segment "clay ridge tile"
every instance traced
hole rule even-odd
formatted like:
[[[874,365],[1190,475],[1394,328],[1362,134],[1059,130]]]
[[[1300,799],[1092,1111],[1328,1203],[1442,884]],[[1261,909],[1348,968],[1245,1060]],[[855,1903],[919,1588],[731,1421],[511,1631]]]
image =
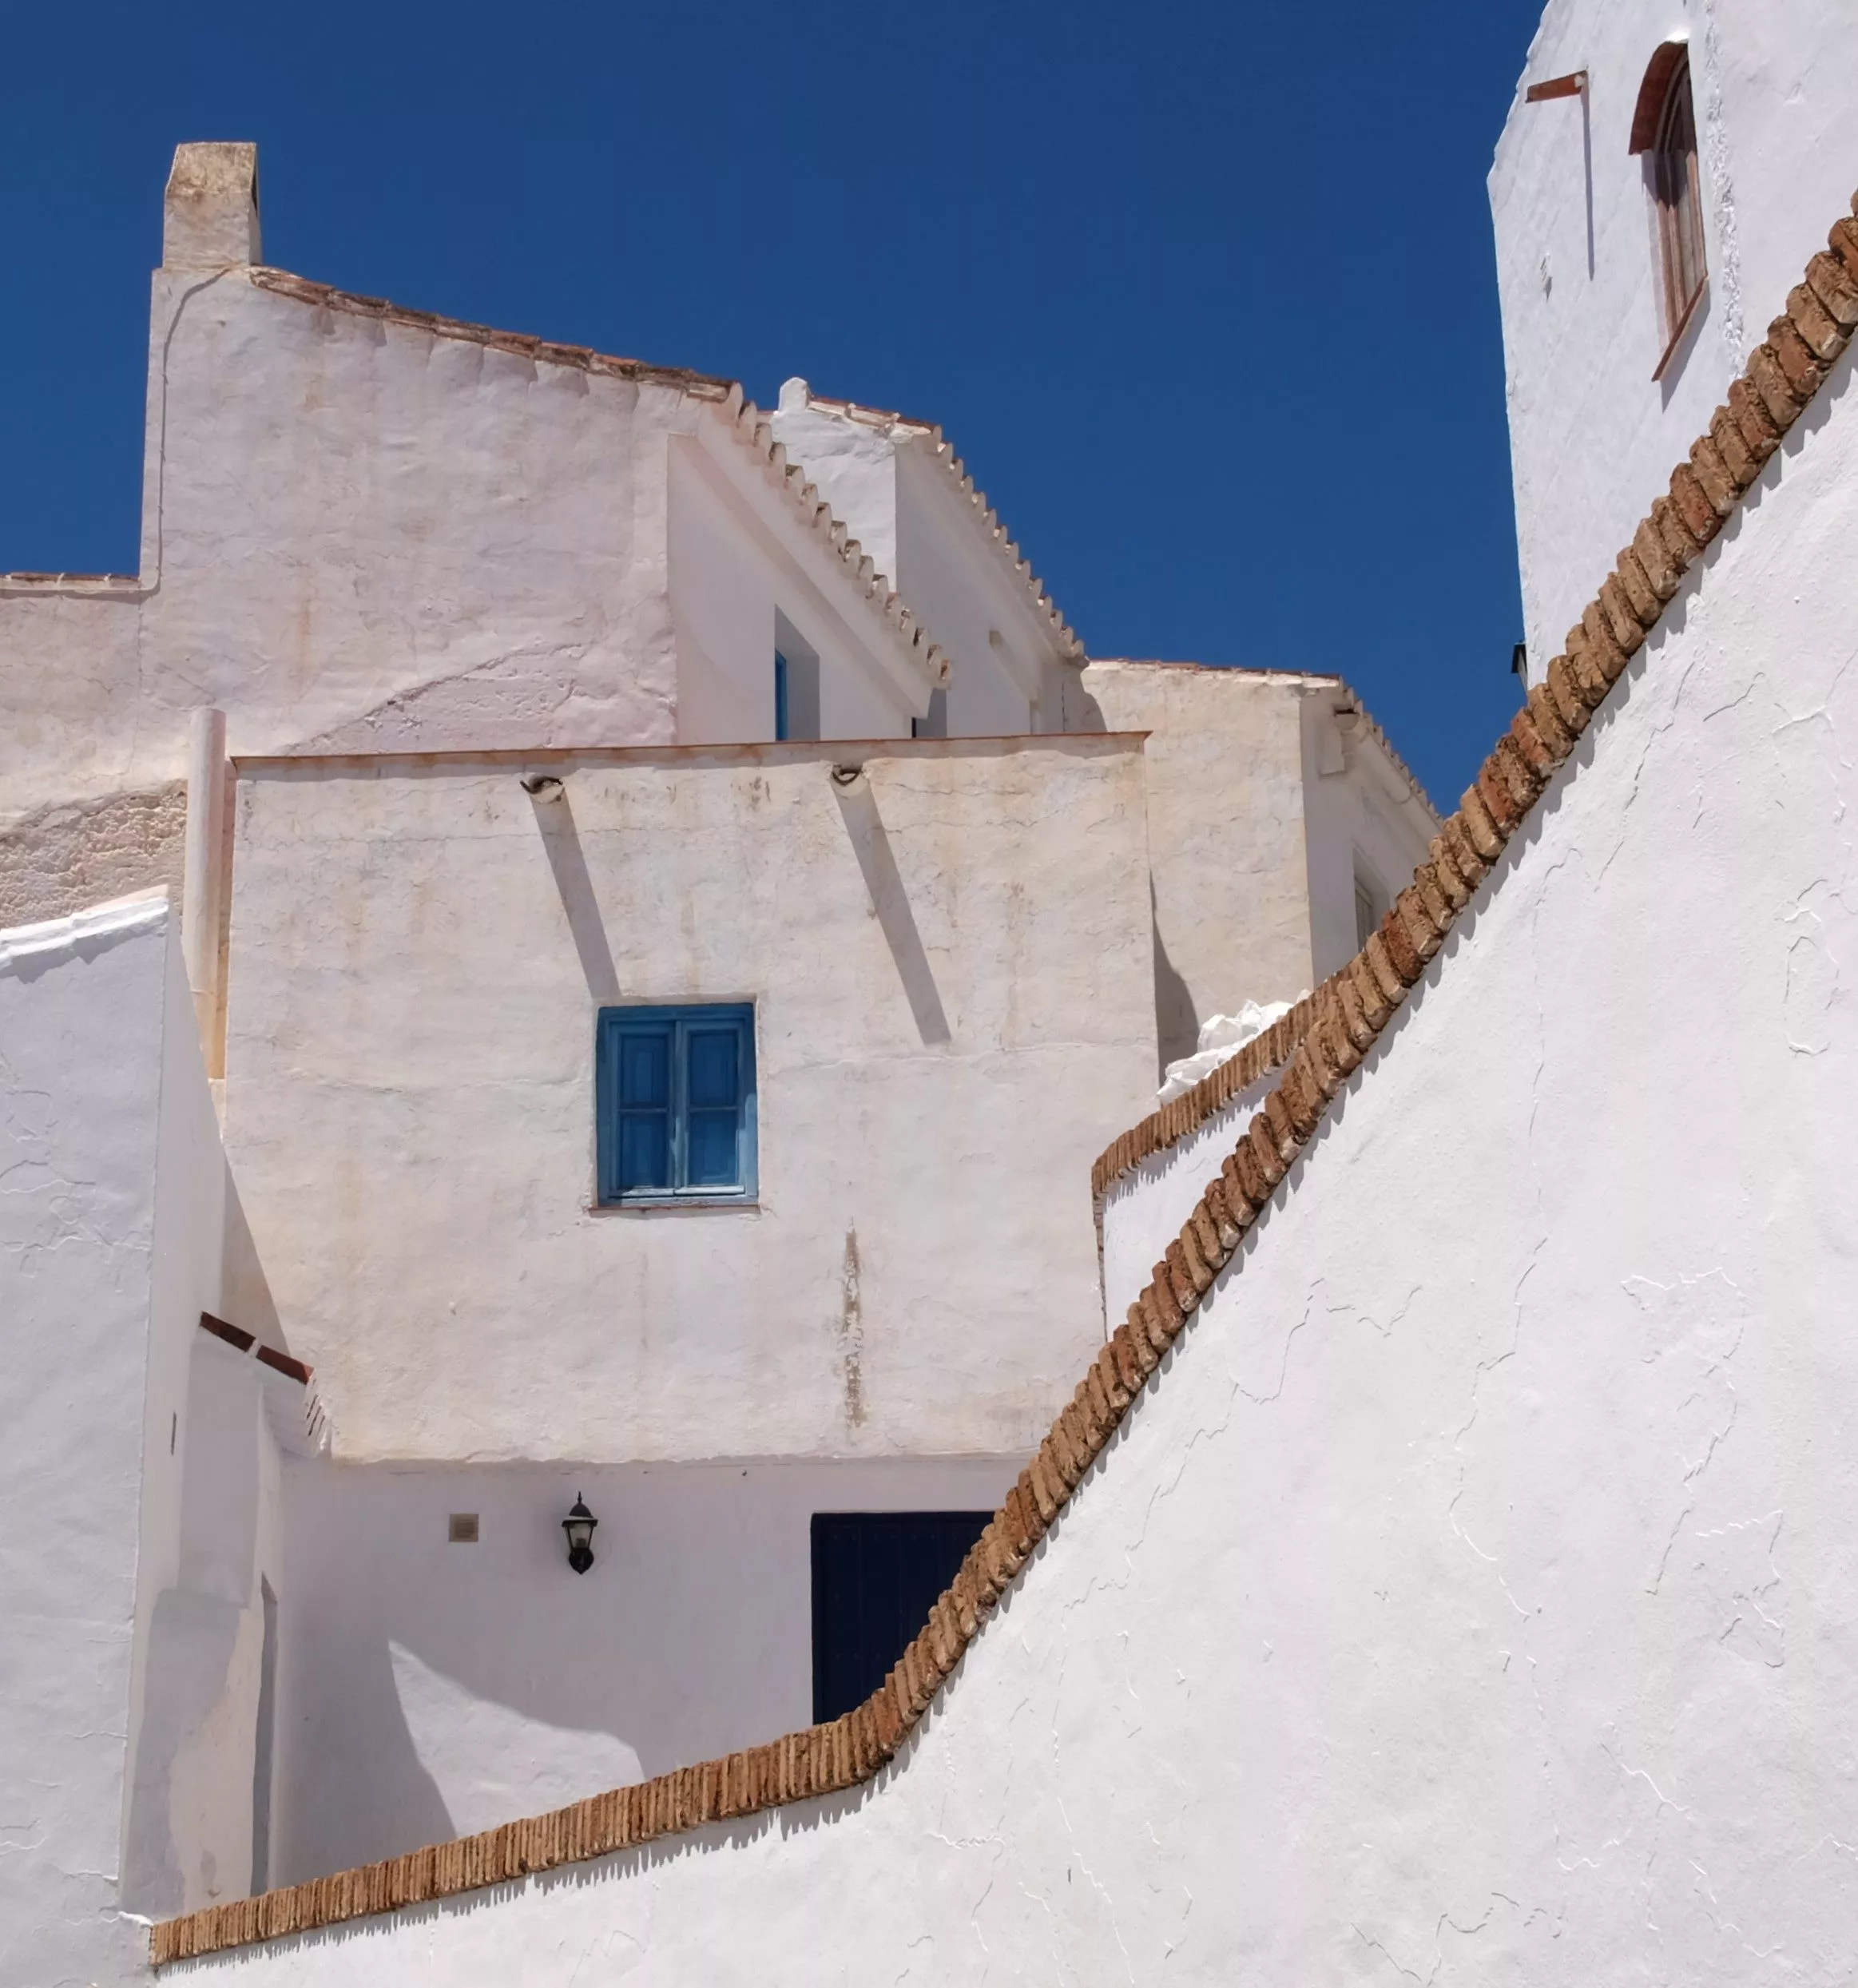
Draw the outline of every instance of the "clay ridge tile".
[[[895,1752],[982,1630],[992,1605],[1061,1514],[1201,1305],[1345,1083],[1336,1029],[1344,1028],[1357,1052],[1384,1028],[1425,968],[1413,934],[1437,917],[1423,889],[1344,971],[1298,1006],[1296,1036],[1274,1024],[1268,1069],[1294,1064],[1214,1177],[1233,1185],[1215,1192],[1212,1180],[1152,1280],[1111,1337],[1107,1375],[1099,1355],[1092,1413],[1074,1395],[884,1685],[854,1712],[738,1754],[600,1795],[538,1817],[250,1899],[209,1907],[152,1926],[150,1957],[157,1966],[502,1883],[521,1874],[601,1856],[661,1835],[844,1788],[869,1778]],[[1507,732],[1435,845],[1463,883],[1481,858],[1494,861],[1546,784],[1536,757]],[[1832,292],[1840,306],[1840,343],[1858,321],[1858,283],[1844,278],[1844,264],[1816,257],[1815,294]],[[1565,744],[1538,725],[1540,743],[1563,760],[1586,716]],[[1832,236],[1858,263],[1858,229]],[[1484,808],[1486,792],[1504,819]]]
[[[1081,664],[1085,659],[1083,646],[982,490],[979,488],[939,425],[855,402],[814,394],[808,389],[808,404],[840,409],[849,418],[873,429],[900,431],[907,441],[922,441],[989,546],[1032,596],[1036,611],[1046,621],[1062,656]]]

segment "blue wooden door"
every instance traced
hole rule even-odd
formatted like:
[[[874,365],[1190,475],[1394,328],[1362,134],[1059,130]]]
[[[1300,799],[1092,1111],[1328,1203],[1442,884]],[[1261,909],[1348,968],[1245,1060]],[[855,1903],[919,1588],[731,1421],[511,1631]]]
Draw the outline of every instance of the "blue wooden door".
[[[930,1610],[993,1515],[990,1511],[814,1514],[812,1521],[814,1721],[826,1722],[851,1711],[875,1692],[927,1620]]]

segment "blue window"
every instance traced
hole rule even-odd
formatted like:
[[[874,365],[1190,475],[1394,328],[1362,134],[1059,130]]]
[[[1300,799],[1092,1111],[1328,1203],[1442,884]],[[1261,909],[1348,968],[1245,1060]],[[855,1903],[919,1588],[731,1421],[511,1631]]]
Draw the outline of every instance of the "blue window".
[[[790,667],[787,657],[777,650],[775,657],[775,740],[784,743],[790,738]]]
[[[596,1068],[599,1198],[603,1205],[753,1200],[757,1187],[753,1010],[748,1003],[706,1006],[605,1008],[599,1011]]]

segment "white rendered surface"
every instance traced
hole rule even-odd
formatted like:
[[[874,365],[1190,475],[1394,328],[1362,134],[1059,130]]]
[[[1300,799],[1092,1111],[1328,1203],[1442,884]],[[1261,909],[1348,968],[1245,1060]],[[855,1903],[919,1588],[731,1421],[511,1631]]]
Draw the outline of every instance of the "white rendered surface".
[[[1282,1073],[1271,1072],[1237,1094],[1187,1137],[1143,1161],[1112,1183],[1104,1193],[1101,1220],[1102,1276],[1106,1327],[1114,1330],[1153,1276],[1169,1244],[1177,1240],[1212,1173],[1217,1172]]]
[[[881,569],[888,574],[951,659],[947,717],[951,736],[995,736],[1078,729],[1065,699],[1067,688],[1074,700],[1077,666],[1061,656],[1048,617],[1039,610],[1024,581],[990,541],[971,498],[962,493],[946,462],[935,458],[933,434],[919,423],[812,397],[804,379],[786,382],[772,420],[775,433]]]
[[[1844,877],[1858,603],[1858,429],[1848,361],[1687,587],[1185,1337],[903,1757],[869,1790],[666,1842],[548,1879],[228,1958],[212,1976],[282,1988],[489,1982],[546,1988],[607,1973],[649,1984],[945,1979],[1845,1982],[1858,1964],[1852,1841],[1858,1783],[1845,1742],[1858,1609],[1850,1569],[1858,1353],[1848,1327],[1858,1220],[1846,1192],[1858,1030],[1844,971],[1858,942]]]
[[[511,764],[271,765],[240,776],[233,871],[226,1128],[248,1221],[291,1350],[313,1363],[345,1458],[660,1460],[736,1455],[1009,1454],[1032,1446],[1101,1333],[1087,1169],[1097,1151],[1147,1107],[1155,1067],[1140,742],[1098,736],[999,744],[930,741],[861,751],[863,776],[841,787],[833,747],[768,747],[555,762],[566,798],[532,802]],[[594,1211],[594,1014],[612,1002],[755,1001],[760,1192],[754,1208]]]
[[[128,1978],[145,1944],[141,1929],[120,1915],[117,1885],[137,1648],[138,1552],[157,1552],[177,1497],[164,1440],[144,1511],[144,1426],[168,1376],[151,1368],[151,1259],[155,1242],[166,1010],[178,976],[165,901],[157,898],[102,907],[81,916],[0,933],[0,1978],[22,1984]],[[179,1026],[193,1034],[183,981]]]
[[[280,1681],[287,1720],[279,1783],[280,1879],[293,1881],[496,1824],[792,1731],[812,1720],[809,1517],[816,1511],[995,1509],[1022,1461],[912,1459],[802,1464],[750,1460],[702,1466],[346,1466],[294,1462],[287,1467],[288,1581],[294,1610]],[[567,1566],[560,1521],[578,1495],[597,1516],[594,1565],[582,1577]],[[447,1543],[452,1513],[478,1516],[477,1543]]]
[[[1154,662],[1091,661],[1080,685],[1094,722],[1114,731],[1145,731],[1156,1000],[1161,1066],[1193,1054],[1201,1022],[1244,1001],[1293,1000],[1354,954],[1353,864],[1359,855],[1398,889],[1408,882],[1434,829],[1423,801],[1352,708],[1350,693],[1335,678]]]
[[[1842,0],[1550,0],[1530,51],[1491,172],[1525,620],[1532,677],[1538,677],[1714,409],[1858,185],[1858,77],[1851,60],[1851,11]],[[1661,381],[1652,378],[1663,346],[1642,160],[1627,151],[1633,113],[1649,62],[1667,38],[1689,42],[1709,288],[1705,304]],[[1526,103],[1526,85],[1585,69],[1589,96]]]
[[[718,400],[667,379],[639,382],[337,309],[261,287],[243,263],[200,267],[193,252],[153,277],[141,573],[118,582],[0,581],[0,823],[41,808],[159,786],[185,773],[189,715],[203,704],[224,712],[231,749],[250,754],[316,744],[358,751],[771,736],[772,612],[778,604],[831,653],[829,724],[840,736],[907,736],[931,688],[823,535],[802,525],[768,469],[729,434]],[[673,572],[670,442],[697,447],[732,506],[680,572]],[[743,688],[737,653],[685,654],[693,602],[756,594],[767,680]],[[688,661],[692,713],[680,716]],[[215,240],[231,221],[206,214]]]

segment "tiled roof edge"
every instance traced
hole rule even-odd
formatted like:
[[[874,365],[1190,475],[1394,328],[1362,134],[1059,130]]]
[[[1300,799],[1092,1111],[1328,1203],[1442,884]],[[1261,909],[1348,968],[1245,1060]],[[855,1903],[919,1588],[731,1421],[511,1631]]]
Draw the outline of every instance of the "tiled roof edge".
[[[797,518],[835,554],[869,609],[883,622],[887,638],[900,645],[911,667],[925,673],[931,688],[945,685],[950,669],[947,656],[843,522],[837,519],[800,463],[789,462],[785,446],[776,438],[770,418],[732,384],[720,411],[732,422],[734,435],[753,454],[769,481],[784,494]]]
[[[243,272],[254,287],[320,308],[393,324],[437,337],[477,344],[545,363],[673,387],[701,399],[721,401],[737,388],[732,382],[682,368],[664,367],[518,333],[397,305],[384,300],[350,292],[269,266],[254,265]]]
[[[1378,1036],[1388,1024],[1673,597],[1858,328],[1858,221],[1842,217],[1729,396],[1577,625],[1433,844],[1431,857],[1359,955],[1308,999],[1309,1021],[1282,1079],[1215,1175],[1138,1299],[1132,1304],[884,1685],[853,1712],[768,1743],[452,1842],[157,1924],[151,1930],[151,1958],[157,1965],[378,1914],[621,1851],[654,1838],[849,1788],[870,1778],[896,1752],[1095,1461]]]
[[[716,406],[739,442],[750,450],[799,518],[816,533],[883,629],[884,638],[900,647],[911,668],[925,673],[931,688],[947,681],[947,661],[938,645],[796,466],[791,466],[764,414],[744,397],[740,383],[681,368],[666,367],[401,307],[383,300],[350,293],[261,264],[244,272],[253,287],[314,306],[503,351],[536,362],[668,387]]]
[[[1414,795],[1436,823],[1442,819],[1427,791],[1368,709],[1364,699],[1346,680],[1337,678],[1340,688],[1351,701],[1355,713],[1397,772],[1409,785]]]
[[[1036,613],[1044,620],[1064,661],[1081,665],[1085,659],[1084,646],[987,498],[938,425],[929,427],[925,439],[931,455],[949,482],[957,498],[995,555],[1003,561],[1030,597]]]
[[[842,409],[852,419],[869,426],[882,425],[922,438],[961,503],[995,555],[1005,561],[1016,580],[1030,594],[1037,613],[1045,620],[1064,660],[1081,664],[1086,659],[1083,646],[986,496],[966,468],[939,424],[853,402],[814,394],[808,389],[808,404]]]

